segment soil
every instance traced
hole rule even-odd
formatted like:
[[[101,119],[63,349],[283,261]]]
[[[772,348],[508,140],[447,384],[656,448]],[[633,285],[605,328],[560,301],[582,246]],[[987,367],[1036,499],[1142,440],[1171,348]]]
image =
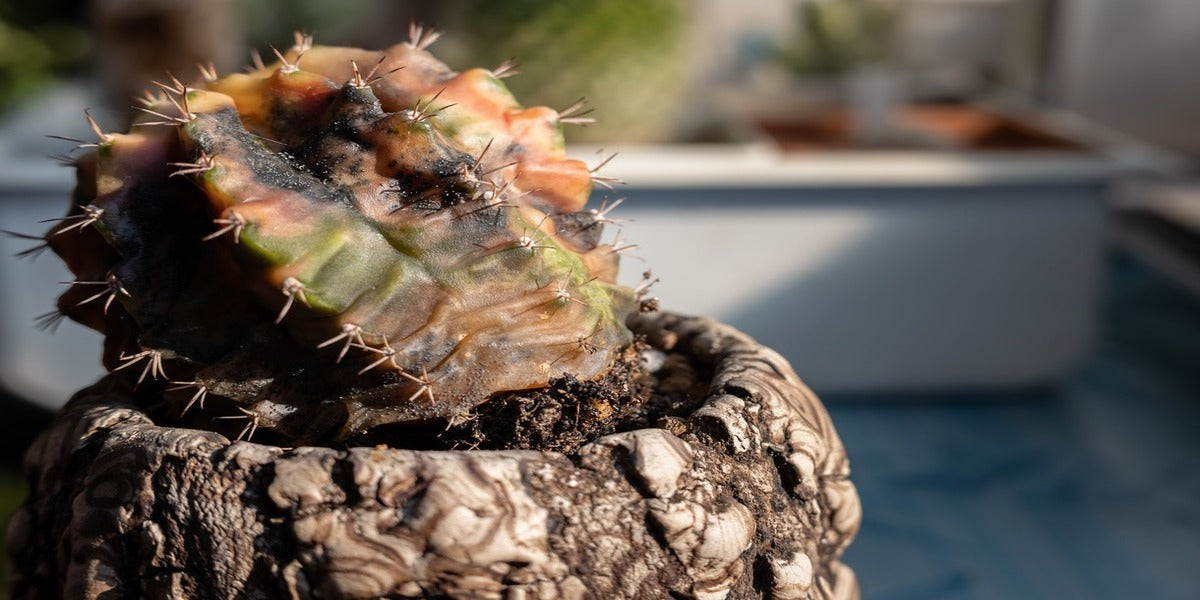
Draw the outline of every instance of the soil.
[[[668,429],[679,435],[685,427],[683,418],[700,406],[707,394],[711,375],[703,365],[695,365],[681,354],[661,352],[639,338],[619,356],[612,369],[600,379],[585,381],[569,376],[553,380],[548,388],[503,393],[476,407],[466,419],[451,423],[444,420],[378,427],[367,434],[347,441],[349,446],[379,445],[414,450],[496,450],[527,449],[571,454],[581,446],[603,436],[619,432],[654,427]],[[654,361],[654,370],[648,368],[648,361]]]
[[[570,455],[581,446],[609,434],[647,428],[665,428],[678,435],[687,429],[684,418],[701,405],[708,393],[712,367],[699,364],[672,349],[674,340],[650,339],[640,336],[618,356],[613,366],[602,378],[584,381],[571,376],[554,379],[547,388],[500,393],[474,408],[467,416],[454,419],[436,419],[384,425],[341,442],[313,440],[305,443],[339,448],[373,446],[413,450],[502,450],[519,449],[561,452]],[[166,401],[152,388],[139,392],[140,402],[158,425],[213,430],[234,439],[239,437],[248,422],[232,401],[210,393],[202,410],[195,408],[181,416],[178,400]],[[252,441],[279,446],[292,446],[281,433],[261,426],[252,432]]]
[[[960,105],[915,104],[899,108],[894,115],[896,126],[924,135],[926,144],[936,139],[936,147],[978,151],[1063,150],[1079,151],[1085,149],[1076,142],[1027,122],[972,106]],[[760,123],[764,130],[785,150],[798,152],[825,150],[845,150],[859,147],[854,139],[851,114],[845,108],[836,108],[799,120]],[[919,149],[919,146],[899,145],[884,145],[881,149]]]

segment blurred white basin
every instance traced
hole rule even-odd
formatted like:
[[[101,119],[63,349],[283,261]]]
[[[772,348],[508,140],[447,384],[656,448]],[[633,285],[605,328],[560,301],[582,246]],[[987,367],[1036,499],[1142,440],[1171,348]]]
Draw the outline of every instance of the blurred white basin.
[[[846,153],[783,157],[763,147],[625,148],[603,173],[630,182],[615,193],[628,198],[611,216],[628,219],[622,239],[641,245],[637,252],[662,280],[655,290],[666,309],[717,316],[782,352],[818,391],[930,390],[1036,385],[1054,382],[1087,354],[1092,336],[1106,214],[1103,194],[1116,170],[1107,160],[1081,153],[993,154],[979,157],[937,153]],[[623,280],[635,283],[644,267],[634,259],[623,264]],[[593,149],[575,148],[575,154],[594,163]]]

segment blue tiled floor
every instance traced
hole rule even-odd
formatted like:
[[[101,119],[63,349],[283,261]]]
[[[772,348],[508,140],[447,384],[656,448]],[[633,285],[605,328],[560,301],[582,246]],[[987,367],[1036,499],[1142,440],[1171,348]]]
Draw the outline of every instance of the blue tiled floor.
[[[1108,297],[1102,316],[1101,338],[1094,357],[1058,388],[993,393],[989,395],[825,398],[848,449],[864,508],[863,529],[845,558],[857,570],[866,599],[1019,598],[1200,598],[1200,301],[1127,257],[1114,257],[1108,279]]]

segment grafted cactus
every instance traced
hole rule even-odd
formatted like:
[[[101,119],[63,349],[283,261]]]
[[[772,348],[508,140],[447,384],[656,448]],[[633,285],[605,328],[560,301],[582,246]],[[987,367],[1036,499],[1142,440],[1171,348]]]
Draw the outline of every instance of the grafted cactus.
[[[632,339],[625,323],[638,293],[615,283],[620,248],[600,241],[606,210],[584,210],[596,177],[586,164],[565,157],[561,125],[576,120],[572,111],[521,107],[500,81],[506,69],[454,72],[425,50],[436,36],[415,27],[409,41],[381,51],[315,46],[303,36],[273,64],[222,77],[203,68],[204,81],[189,86],[173,80],[148,97],[131,133],[106,133],[96,126],[95,150],[77,160],[78,183],[71,212],[45,236],[77,278],[57,302],[60,312],[106,334],[105,365],[148,387],[164,385],[180,410],[218,395],[233,402],[246,419],[246,434],[266,426],[292,442],[345,438],[380,424],[460,416],[498,392],[542,387],[562,375],[591,380],[604,374]]]

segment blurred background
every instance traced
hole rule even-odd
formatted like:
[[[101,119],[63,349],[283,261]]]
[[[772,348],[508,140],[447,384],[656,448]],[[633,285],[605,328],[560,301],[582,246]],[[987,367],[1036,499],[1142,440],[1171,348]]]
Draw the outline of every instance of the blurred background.
[[[863,529],[847,555],[868,598],[1200,598],[1200,326],[1200,43],[1200,1],[1183,0],[451,0],[441,2],[281,0],[44,0],[0,3],[0,229],[37,234],[65,210],[73,175],[49,157],[73,146],[44,135],[88,137],[84,107],[106,128],[124,128],[131,98],[168,70],[188,80],[210,59],[225,73],[249,62],[249,49],[289,45],[294,28],[314,33],[318,43],[385,47],[403,39],[411,18],[448,31],[432,50],[456,69],[520,60],[520,75],[506,80],[524,102],[562,108],[584,94],[600,122],[568,132],[572,153],[592,164],[617,151],[604,173],[628,182],[592,200],[626,199],[611,215],[638,249],[623,267],[630,283],[652,268],[664,308],[723,319],[783,353],[825,401],[848,448],[865,509]],[[19,456],[56,406],[100,375],[99,336],[68,321],[52,334],[34,327],[69,276],[53,256],[8,258],[36,244],[10,235],[0,242],[0,402],[0,524],[23,496]]]

